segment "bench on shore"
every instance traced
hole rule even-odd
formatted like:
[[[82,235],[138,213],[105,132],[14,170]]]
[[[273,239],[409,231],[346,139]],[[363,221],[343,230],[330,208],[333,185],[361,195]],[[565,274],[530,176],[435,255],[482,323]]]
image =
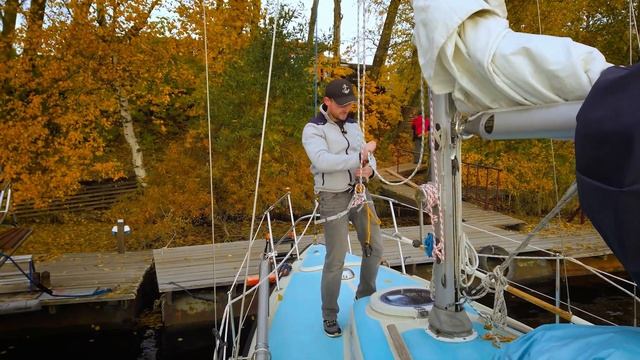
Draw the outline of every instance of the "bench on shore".
[[[23,219],[44,216],[64,212],[78,212],[108,209],[116,203],[121,196],[133,193],[138,190],[138,183],[134,180],[120,180],[88,185],[84,185],[77,193],[62,198],[52,199],[45,199],[47,203],[42,207],[38,206],[32,201],[27,201],[14,204],[12,214],[15,219]]]
[[[0,232],[0,250],[4,255],[11,256],[27,239],[32,233],[32,229],[30,228],[15,227],[4,231]],[[6,256],[3,256],[0,260],[0,268],[8,260]]]
[[[0,250],[4,256],[0,257],[0,293],[6,293],[28,291],[33,290],[33,285],[16,266],[18,266],[33,279],[36,274],[35,269],[31,255],[12,256],[15,251],[25,242],[32,232],[31,228],[14,227],[0,233]],[[10,256],[13,261],[9,261]]]

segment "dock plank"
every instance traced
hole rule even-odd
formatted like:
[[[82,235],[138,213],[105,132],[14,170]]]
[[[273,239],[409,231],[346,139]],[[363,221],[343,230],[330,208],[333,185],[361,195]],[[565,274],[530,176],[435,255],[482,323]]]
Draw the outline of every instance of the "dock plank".
[[[42,305],[50,306],[67,304],[110,301],[130,300],[135,299],[145,273],[151,268],[153,257],[152,250],[127,252],[123,254],[113,253],[88,253],[66,254],[50,260],[36,262],[36,270],[40,272],[49,271],[51,280],[51,288],[55,294],[83,294],[90,293],[97,289],[112,288],[112,292],[97,296],[89,297],[58,297],[38,292],[26,292],[8,295],[0,295],[0,304],[16,301],[38,299]]]
[[[214,287],[214,281],[217,286],[227,286],[232,284],[250,241],[238,241],[240,242],[203,245],[154,250],[154,258],[159,290],[161,293],[181,290]],[[579,258],[583,256],[598,256],[612,253],[597,233],[593,230],[571,236],[547,235],[534,238],[524,252],[532,252],[541,249],[554,252],[560,252],[564,244],[565,255]],[[482,223],[475,223],[470,220],[463,224],[463,229],[476,251],[487,245],[498,245],[509,251],[514,251],[527,235],[489,225],[492,222]],[[401,249],[406,265],[431,263],[433,259],[427,257],[423,250],[403,243]],[[383,244],[385,249],[384,260],[392,266],[399,266],[401,262],[398,243],[394,240],[383,238]],[[249,275],[256,275],[264,244],[257,246],[253,245],[251,253]],[[401,235],[411,239],[419,239],[419,226],[399,228]],[[362,252],[355,231],[351,231],[350,236],[353,254],[361,256]],[[300,240],[299,247],[301,251],[313,241],[314,235],[307,235]],[[317,234],[318,243],[324,243],[324,234]],[[387,228],[382,230],[391,235],[395,230]],[[215,250],[216,272],[212,270]],[[432,227],[428,224],[424,231],[432,231]],[[244,269],[238,278],[243,279]],[[233,254],[226,254],[227,248]],[[472,214],[468,219],[474,219]]]

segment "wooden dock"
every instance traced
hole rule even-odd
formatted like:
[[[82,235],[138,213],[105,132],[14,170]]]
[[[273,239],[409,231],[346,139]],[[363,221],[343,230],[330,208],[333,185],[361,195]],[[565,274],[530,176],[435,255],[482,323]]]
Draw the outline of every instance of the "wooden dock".
[[[51,280],[51,286],[54,296],[39,291],[4,294],[0,295],[0,313],[11,313],[12,308],[21,303],[33,309],[63,305],[83,303],[112,302],[124,302],[136,299],[141,284],[146,273],[150,270],[152,263],[152,254],[150,250],[129,252],[123,254],[113,253],[89,253],[65,254],[50,260],[35,261],[36,270],[42,273],[48,270]],[[98,296],[84,297],[72,297],[72,295],[79,295],[90,294],[99,289],[111,289],[111,291]],[[3,266],[14,266],[8,263]],[[26,307],[23,311],[29,311]]]
[[[190,289],[209,288],[215,286],[228,286],[232,283],[241,264],[249,245],[248,241],[226,243],[154,250],[154,257],[159,291],[163,293]],[[474,205],[468,203],[463,209],[463,229],[474,247],[478,250],[489,245],[497,245],[509,251],[514,250],[527,235],[504,229],[500,226],[517,224],[523,221],[492,211],[485,211]],[[599,235],[593,230],[576,235],[568,236],[546,235],[533,239],[525,252],[533,252],[543,250],[554,252],[561,252],[564,246],[564,255],[578,258],[607,255],[612,253]],[[426,256],[423,250],[407,244],[401,244],[405,265],[431,263],[432,259]],[[400,249],[397,241],[383,238],[385,250],[384,258],[390,266],[400,266],[401,262]],[[260,256],[264,249],[264,240],[257,241],[252,248],[249,275],[257,275]],[[404,236],[413,239],[418,239],[419,227],[414,226],[400,228],[399,232]],[[350,237],[353,253],[357,255],[362,255],[355,231],[350,231]],[[300,251],[313,242],[313,235],[307,235],[301,239],[299,246]],[[316,241],[323,244],[324,240],[323,234],[318,234]],[[394,231],[388,228],[381,231],[391,235]],[[213,266],[214,252],[216,264],[215,273]],[[431,231],[431,226],[427,225],[426,230]],[[244,277],[244,270],[240,278]]]

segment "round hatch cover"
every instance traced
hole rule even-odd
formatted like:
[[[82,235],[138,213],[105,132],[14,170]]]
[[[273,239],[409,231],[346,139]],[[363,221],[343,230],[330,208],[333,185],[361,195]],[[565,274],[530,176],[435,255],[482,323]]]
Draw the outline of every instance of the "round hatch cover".
[[[433,306],[433,301],[430,295],[430,291],[425,288],[405,287],[388,289],[372,295],[370,304],[373,310],[377,311],[383,314],[397,316],[405,316],[415,318],[421,318],[426,316]]]

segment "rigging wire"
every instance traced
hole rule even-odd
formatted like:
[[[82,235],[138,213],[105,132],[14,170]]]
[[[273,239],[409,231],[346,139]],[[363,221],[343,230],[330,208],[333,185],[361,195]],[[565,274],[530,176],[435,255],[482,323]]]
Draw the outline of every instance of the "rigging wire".
[[[631,9],[631,13],[633,21],[634,28],[635,30],[636,40],[638,44],[638,48],[639,52],[638,56],[640,56],[640,33],[638,29],[637,20],[635,12],[635,9],[632,4]]]
[[[560,201],[559,196],[557,173],[556,159],[553,139],[549,139],[552,162],[553,179],[554,189],[557,204]],[[566,288],[567,297],[567,301],[570,305],[570,295],[566,265],[566,261],[563,261],[563,266],[564,280]],[[542,27],[541,19],[540,0],[536,0],[537,13],[539,34],[542,35],[543,32]],[[564,238],[561,238],[561,253],[564,257],[565,249],[565,245]],[[558,213],[558,218],[559,222],[562,222],[562,214],[560,210]]]
[[[366,144],[366,139],[364,135],[366,134],[365,119],[365,103],[366,85],[365,81],[366,77],[366,40],[365,42],[367,19],[366,0],[358,0],[357,13],[357,24],[356,22],[357,34],[356,40],[357,76],[358,97],[357,106],[357,117],[362,129],[363,137],[363,148]],[[425,126],[423,120],[422,145],[419,160],[411,174],[408,177],[396,182],[387,180],[381,173],[374,169],[377,176],[385,184],[393,186],[403,185],[412,179],[418,171],[422,162],[424,144]],[[423,98],[421,98],[422,104],[422,115],[424,118],[424,107]],[[421,74],[421,90],[423,95],[422,76]],[[361,184],[363,179],[361,174],[360,179]],[[362,17],[362,24],[359,22]]]
[[[208,137],[209,174],[210,199],[211,215],[211,232],[212,250],[213,266],[212,270],[213,284],[214,320],[214,333],[217,338],[218,336],[218,327],[217,323],[218,319],[217,312],[217,289],[216,276],[215,225],[214,201],[213,184],[213,172],[212,149],[212,138],[211,121],[210,100],[209,77],[208,46],[207,25],[206,1],[202,0],[201,3],[202,7],[203,23],[204,56],[205,60],[205,74],[206,96],[207,119]],[[215,348],[217,341],[213,343]]]
[[[364,8],[362,0],[359,0],[357,6],[357,21],[356,19],[357,37],[356,49],[357,55],[357,63],[356,67],[357,71],[357,89],[358,93],[356,110],[357,114],[356,116],[358,123],[361,127],[363,137],[362,142],[362,148],[366,147],[365,127],[363,114],[364,110],[364,95],[361,90],[363,86],[360,82],[364,80],[362,77],[361,68],[364,62],[361,51],[361,40],[363,36],[360,22],[361,12]],[[361,173],[359,177],[359,182],[361,185],[363,181],[362,174],[362,163],[365,159],[361,159],[360,164],[360,169]],[[362,73],[366,74],[366,68],[364,68]]]
[[[314,117],[318,111],[318,82],[319,84],[318,73],[319,66],[318,61],[318,31],[317,16],[316,12],[316,18],[314,24],[315,28],[314,29],[314,88],[313,111]]]
[[[271,83],[275,48],[275,43],[279,18],[280,0],[276,1],[276,12],[273,19],[273,31],[271,48],[267,84],[264,109],[258,162],[254,196],[251,223],[250,238],[253,234],[255,225],[255,220],[260,183],[260,178],[264,147],[269,101]],[[243,319],[245,300],[243,296],[243,298],[241,302],[240,319]],[[247,266],[245,272],[245,278],[248,277],[250,258],[247,258]],[[237,341],[240,341],[242,330],[242,324],[238,328]],[[246,280],[243,284],[243,293],[246,292],[247,285]],[[236,346],[234,356],[237,357],[239,350],[239,346]],[[250,253],[251,249],[251,244],[247,252]]]
[[[638,56],[640,56],[640,34],[638,30],[635,9],[633,5],[633,1],[629,0],[629,59],[629,65],[633,65],[633,47],[632,34],[635,33],[637,44],[638,42]]]

